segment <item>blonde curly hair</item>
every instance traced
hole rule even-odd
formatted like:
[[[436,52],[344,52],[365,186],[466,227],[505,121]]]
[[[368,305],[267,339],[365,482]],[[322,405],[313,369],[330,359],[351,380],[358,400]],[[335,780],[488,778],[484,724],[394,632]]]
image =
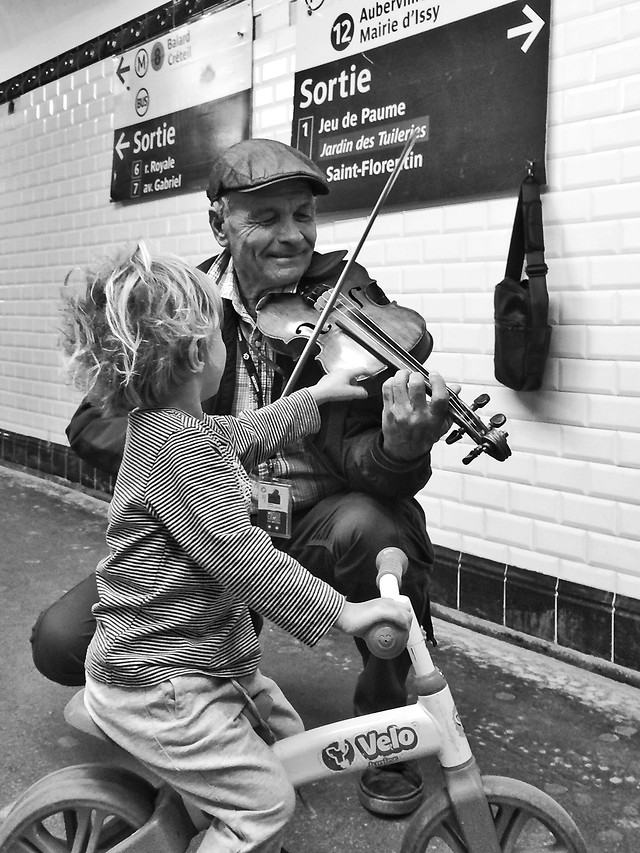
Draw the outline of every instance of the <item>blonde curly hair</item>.
[[[222,323],[222,302],[216,286],[211,279],[173,255],[152,255],[144,242],[140,241],[131,249],[125,249],[96,267],[83,269],[82,292],[75,292],[71,286],[72,271],[66,276],[63,294],[63,324],[60,341],[61,347],[67,358],[67,370],[76,387],[91,395],[92,401],[110,414],[123,413],[137,407],[160,406],[169,392],[182,384],[198,365],[198,347]]]

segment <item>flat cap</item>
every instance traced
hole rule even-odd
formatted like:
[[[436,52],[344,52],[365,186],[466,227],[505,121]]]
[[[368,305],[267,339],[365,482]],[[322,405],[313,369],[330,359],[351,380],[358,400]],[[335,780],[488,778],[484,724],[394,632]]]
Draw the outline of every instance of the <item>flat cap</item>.
[[[295,148],[273,140],[263,139],[248,139],[240,142],[223,151],[214,162],[210,175],[207,194],[211,202],[229,191],[248,192],[289,180],[296,179],[307,180],[314,195],[329,193],[328,182],[324,174],[312,160]]]

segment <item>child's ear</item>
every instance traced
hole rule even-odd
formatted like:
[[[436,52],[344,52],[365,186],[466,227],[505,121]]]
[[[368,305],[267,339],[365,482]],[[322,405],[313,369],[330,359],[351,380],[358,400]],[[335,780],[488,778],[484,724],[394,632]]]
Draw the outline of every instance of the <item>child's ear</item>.
[[[206,342],[203,338],[197,341],[192,341],[189,350],[189,365],[192,372],[197,374],[203,372],[207,359],[207,351]]]

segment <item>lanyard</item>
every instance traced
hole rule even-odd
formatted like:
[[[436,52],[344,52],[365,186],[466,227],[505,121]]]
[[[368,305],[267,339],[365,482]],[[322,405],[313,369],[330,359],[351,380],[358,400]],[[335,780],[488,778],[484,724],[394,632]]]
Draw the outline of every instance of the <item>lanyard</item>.
[[[239,325],[236,327],[238,342],[242,359],[246,369],[248,376],[256,395],[258,403],[258,408],[264,407],[264,395],[257,368],[251,356],[247,342],[243,335]]]

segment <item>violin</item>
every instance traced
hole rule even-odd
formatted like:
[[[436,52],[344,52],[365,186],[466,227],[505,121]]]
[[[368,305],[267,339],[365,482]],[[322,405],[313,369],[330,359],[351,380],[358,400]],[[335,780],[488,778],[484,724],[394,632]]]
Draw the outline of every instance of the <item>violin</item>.
[[[361,383],[370,391],[378,390],[383,380],[398,368],[418,373],[423,377],[427,393],[432,394],[429,373],[422,363],[431,352],[431,339],[422,316],[416,311],[376,297],[380,291],[361,266],[356,265],[318,331],[315,343],[315,357],[326,372],[338,368],[363,367]],[[258,305],[257,326],[275,349],[299,360],[317,326],[318,314],[324,312],[332,291],[327,285],[315,284],[297,293],[268,294]],[[511,455],[506,433],[499,429],[507,421],[504,415],[496,414],[485,424],[475,412],[489,402],[489,395],[482,394],[468,407],[456,393],[447,387],[449,395],[449,414],[457,427],[444,441],[450,445],[467,435],[477,444],[463,460],[466,465],[481,454],[486,453],[498,461],[504,461]]]
[[[358,243],[333,287],[304,288],[301,294],[281,294],[267,296],[257,307],[257,326],[277,350],[279,341],[298,360],[281,396],[286,396],[294,387],[305,363],[314,351],[326,371],[339,367],[361,366],[365,355],[375,361],[366,365],[367,371],[377,378],[391,368],[408,370],[420,373],[424,380],[427,393],[432,394],[429,374],[419,359],[420,341],[430,340],[423,319],[415,312],[388,302],[383,306],[370,297],[372,282],[361,267],[355,262],[377,215],[404,165],[421,132],[417,127],[410,136],[373,209]],[[500,462],[506,460],[512,453],[506,441],[508,434],[500,430],[506,421],[504,414],[493,415],[487,426],[475,412],[489,402],[489,395],[482,394],[469,406],[464,404],[457,393],[448,388],[450,418],[459,427],[445,438],[446,444],[453,444],[466,434],[477,444],[462,461],[466,465],[484,452]],[[430,343],[428,351],[422,353],[423,361],[430,354]],[[348,285],[348,295],[342,295]]]

